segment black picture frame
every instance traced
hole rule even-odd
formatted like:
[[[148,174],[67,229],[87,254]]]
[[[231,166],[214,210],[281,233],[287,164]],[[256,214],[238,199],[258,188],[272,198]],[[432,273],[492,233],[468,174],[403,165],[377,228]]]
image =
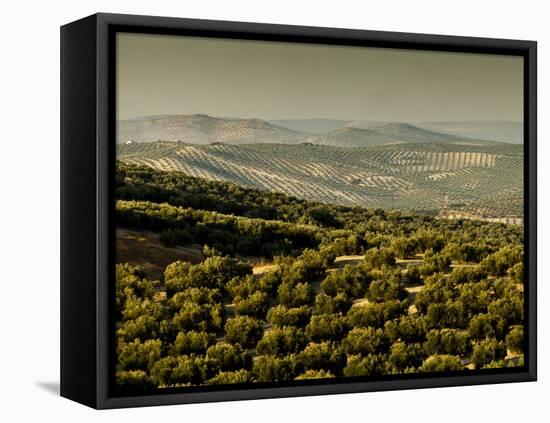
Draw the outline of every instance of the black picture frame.
[[[536,171],[537,107],[537,46],[535,41],[525,41],[279,25],[110,14],[99,13],[61,27],[61,395],[96,409],[345,393],[532,381],[537,379],[536,261],[537,229]],[[305,381],[301,384],[275,385],[264,384],[187,390],[171,390],[139,396],[115,396],[112,385],[113,365],[113,326],[112,321],[114,257],[113,202],[115,115],[115,63],[114,36],[117,32],[131,32],[341,45],[365,46],[407,49],[515,55],[524,57],[524,89],[525,273],[525,323],[526,327],[525,366],[518,369],[494,369],[481,372],[417,374],[406,376],[387,376],[376,379],[354,378],[325,382]]]

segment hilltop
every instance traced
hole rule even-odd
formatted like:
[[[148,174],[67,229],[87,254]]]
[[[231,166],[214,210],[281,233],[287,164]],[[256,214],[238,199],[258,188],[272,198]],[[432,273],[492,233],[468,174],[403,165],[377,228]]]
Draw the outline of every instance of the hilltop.
[[[325,128],[325,133],[311,133],[285,127],[260,119],[222,118],[201,114],[192,115],[175,115],[153,116],[117,121],[117,143],[133,142],[180,141],[187,143],[202,145],[214,143],[235,144],[282,144],[293,145],[305,142],[314,144],[347,147],[364,147],[382,144],[405,143],[448,143],[486,145],[496,144],[495,142],[470,138],[460,135],[444,134],[405,123],[370,123],[371,127],[364,128],[349,126],[355,124],[365,126],[364,122],[350,122],[331,120],[308,121],[298,127],[302,129]]]
[[[523,123],[514,121],[429,121],[409,123],[416,127],[443,134],[448,134],[480,140],[496,141],[517,144],[523,144]],[[279,126],[301,132],[305,132],[315,134],[323,134],[340,129],[348,127],[362,129],[366,129],[382,126],[390,122],[371,120],[352,120],[330,119],[281,119],[279,120],[270,120],[270,122]]]
[[[169,141],[181,141],[194,144],[205,144],[216,143],[239,144],[274,143],[296,144],[304,141],[307,135],[299,132],[277,126],[260,119],[227,119],[214,117],[202,114],[192,115],[174,115],[147,117],[141,119],[123,120],[117,122],[117,138],[119,143],[130,141],[136,142]]]
[[[476,140],[448,134],[439,133],[419,128],[410,124],[402,123],[389,123],[376,127],[364,129],[351,127],[344,127],[325,134],[308,137],[307,141],[314,144],[353,147],[362,147],[387,144],[412,143],[461,144],[480,145],[489,145],[493,142],[482,140]]]

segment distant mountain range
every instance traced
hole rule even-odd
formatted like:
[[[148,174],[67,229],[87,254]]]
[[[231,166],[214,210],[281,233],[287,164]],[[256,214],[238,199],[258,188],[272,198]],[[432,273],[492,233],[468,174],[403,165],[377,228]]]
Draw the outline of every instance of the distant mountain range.
[[[481,140],[495,141],[518,144],[523,144],[523,123],[511,121],[451,121],[445,122],[416,122],[411,124],[417,127],[436,132]],[[276,125],[297,131],[318,134],[322,134],[339,129],[347,127],[351,127],[361,129],[366,129],[381,126],[389,122],[365,120],[346,120],[324,119],[288,119],[286,120],[270,120],[270,122]]]
[[[387,144],[418,143],[482,145],[493,145],[503,140],[476,138],[471,136],[476,131],[474,127],[465,123],[462,127],[456,123],[434,123],[418,126],[405,123],[389,123],[369,121],[351,121],[320,119],[266,121],[259,119],[222,118],[201,114],[192,115],[171,115],[153,116],[117,121],[117,143],[133,142],[138,143],[160,141],[179,141],[187,143],[203,145],[217,143],[237,145],[244,144],[281,144],[294,145],[304,143],[344,147],[363,147]],[[490,129],[488,123],[476,132],[483,135]],[[506,132],[504,128],[495,127],[492,132]],[[512,127],[513,122],[506,122]]]
[[[465,121],[463,122],[425,122],[416,125],[422,128],[434,131],[446,133],[461,136],[465,136],[478,139],[490,140],[518,144],[523,144],[524,131],[522,122],[504,121]]]
[[[169,141],[181,141],[196,144],[209,144],[215,142],[231,144],[273,143],[296,144],[304,141],[307,135],[293,130],[277,126],[260,119],[224,119],[201,114],[192,115],[175,115],[155,117],[149,117],[142,119],[125,120],[117,122],[117,138],[119,143],[130,141],[136,142]]]
[[[383,125],[364,129],[352,127],[346,127],[334,130],[328,133],[308,137],[306,141],[313,144],[346,147],[364,147],[378,145],[394,144],[415,143],[454,144],[485,145],[493,144],[496,142],[483,140],[478,140],[452,135],[439,133],[423,129],[409,124],[401,123],[389,123]]]

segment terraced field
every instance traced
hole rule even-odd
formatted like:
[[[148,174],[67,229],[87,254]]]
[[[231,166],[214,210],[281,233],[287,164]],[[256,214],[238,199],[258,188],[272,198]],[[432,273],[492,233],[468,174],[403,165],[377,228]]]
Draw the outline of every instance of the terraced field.
[[[523,200],[523,146],[508,144],[480,145],[418,143],[381,145],[369,147],[339,147],[316,145],[305,143],[296,145],[264,144],[230,145],[226,144],[194,145],[178,142],[126,143],[118,146],[117,156],[122,162],[147,165],[156,169],[181,171],[189,175],[215,180],[227,180],[241,185],[279,192],[305,199],[333,203],[371,207],[409,209],[435,213],[446,208],[468,211],[483,216],[498,217],[521,216]]]

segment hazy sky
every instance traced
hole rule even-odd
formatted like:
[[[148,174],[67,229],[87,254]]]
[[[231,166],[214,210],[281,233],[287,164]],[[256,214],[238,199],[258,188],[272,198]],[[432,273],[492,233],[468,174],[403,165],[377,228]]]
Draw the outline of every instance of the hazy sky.
[[[520,57],[371,48],[238,40],[215,39],[139,34],[118,34],[118,119],[149,115],[202,113],[216,116],[273,119],[298,118],[330,118],[352,120],[415,121],[507,120],[521,121],[523,117],[523,63]]]

